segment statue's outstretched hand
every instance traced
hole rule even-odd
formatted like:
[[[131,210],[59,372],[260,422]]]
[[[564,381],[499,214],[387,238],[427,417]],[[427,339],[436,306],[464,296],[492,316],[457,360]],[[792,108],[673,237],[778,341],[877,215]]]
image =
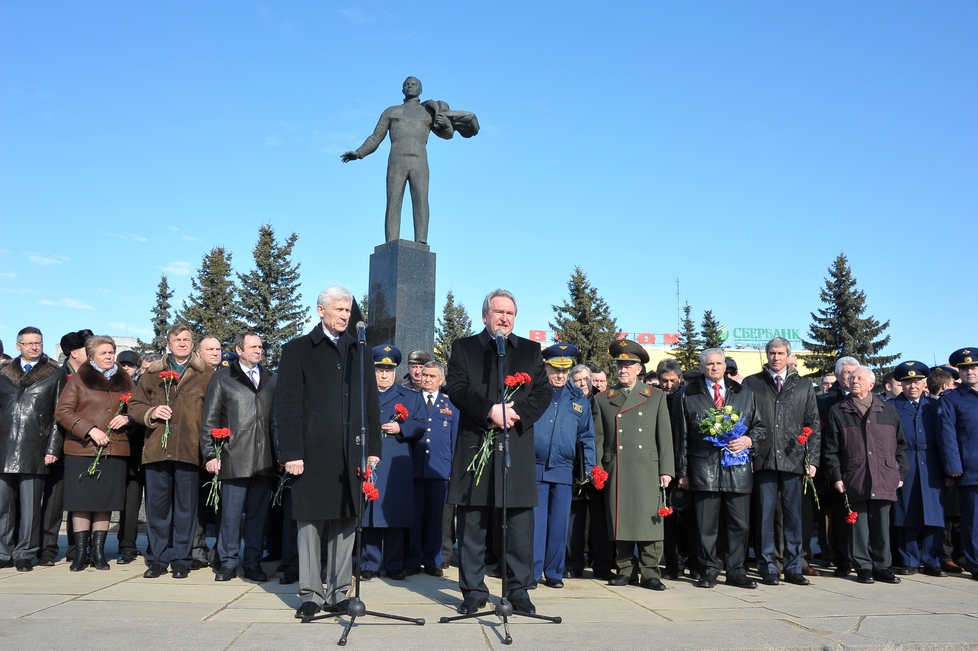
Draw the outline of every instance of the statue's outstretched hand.
[[[346,163],[351,161],[360,159],[360,156],[354,151],[349,151],[342,154],[341,157],[342,162]]]

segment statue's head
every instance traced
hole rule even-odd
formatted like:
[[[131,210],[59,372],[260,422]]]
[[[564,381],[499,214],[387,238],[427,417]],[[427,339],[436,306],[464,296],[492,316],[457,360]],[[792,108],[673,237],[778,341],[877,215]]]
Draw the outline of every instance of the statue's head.
[[[410,75],[404,82],[402,88],[403,93],[406,99],[416,98],[419,97],[422,92],[422,85],[420,80]]]

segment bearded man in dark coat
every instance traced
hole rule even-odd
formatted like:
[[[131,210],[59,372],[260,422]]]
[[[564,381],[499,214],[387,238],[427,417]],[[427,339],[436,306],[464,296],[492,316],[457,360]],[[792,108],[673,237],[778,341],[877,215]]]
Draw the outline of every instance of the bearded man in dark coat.
[[[283,346],[275,398],[275,408],[281,455],[286,471],[293,476],[291,490],[293,512],[298,528],[300,598],[302,603],[296,613],[296,619],[311,616],[322,610],[329,612],[346,612],[349,602],[345,596],[351,584],[356,517],[361,506],[359,477],[361,414],[361,382],[364,388],[366,409],[366,452],[370,466],[377,466],[381,449],[378,394],[374,372],[362,373],[357,338],[346,333],[354,297],[345,288],[331,287],[319,294],[317,309],[321,322],[309,334],[296,338]],[[323,529],[328,524],[328,551],[327,584],[324,589],[321,576],[320,542]]]
[[[514,296],[506,290],[495,290],[486,297],[481,313],[486,329],[477,335],[454,341],[448,367],[447,394],[462,414],[449,485],[448,503],[457,505],[457,527],[460,557],[459,585],[464,599],[457,611],[462,614],[474,613],[487,604],[488,592],[485,582],[485,540],[493,510],[503,506],[503,426],[509,427],[511,467],[508,473],[507,506],[508,545],[506,561],[514,576],[507,582],[509,594],[504,595],[518,612],[535,613],[535,608],[528,598],[527,590],[533,582],[533,511],[537,498],[533,425],[547,409],[553,393],[547,377],[539,344],[512,334],[517,309]],[[494,332],[501,331],[507,351],[502,363],[504,376],[526,373],[531,380],[518,388],[507,389],[508,402],[504,404],[499,392],[498,363]],[[491,454],[479,480],[469,468],[488,430],[496,431]]]

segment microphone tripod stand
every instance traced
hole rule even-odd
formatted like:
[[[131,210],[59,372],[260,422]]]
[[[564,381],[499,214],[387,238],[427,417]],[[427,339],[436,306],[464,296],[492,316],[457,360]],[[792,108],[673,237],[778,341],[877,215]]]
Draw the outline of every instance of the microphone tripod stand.
[[[340,646],[345,646],[350,632],[357,618],[365,615],[414,623],[422,627],[426,621],[422,618],[413,618],[368,610],[360,597],[361,571],[363,546],[362,533],[362,523],[366,505],[363,484],[366,479],[367,460],[366,455],[366,417],[364,375],[364,350],[366,342],[364,323],[360,321],[357,325],[358,333],[358,345],[360,372],[360,395],[361,429],[358,439],[360,453],[359,466],[360,489],[359,494],[359,506],[355,533],[356,561],[354,586],[356,591],[345,612],[330,613],[302,618],[302,623],[346,615],[350,615],[350,621],[345,627],[337,643]]]
[[[513,641],[509,629],[509,616],[520,616],[547,621],[559,624],[563,620],[558,616],[554,617],[514,610],[513,605],[508,599],[508,570],[507,566],[508,544],[508,527],[507,512],[508,490],[508,475],[511,464],[509,429],[506,423],[506,406],[504,398],[501,402],[502,406],[503,434],[502,441],[496,451],[503,453],[502,474],[502,550],[500,562],[501,576],[501,597],[494,610],[494,614],[502,619],[504,632],[503,645],[510,645]],[[505,394],[503,363],[505,355],[505,343],[501,330],[497,330],[495,334],[497,342],[498,384],[499,397],[503,398]],[[440,618],[439,623],[447,623],[479,617],[487,613],[476,613]]]

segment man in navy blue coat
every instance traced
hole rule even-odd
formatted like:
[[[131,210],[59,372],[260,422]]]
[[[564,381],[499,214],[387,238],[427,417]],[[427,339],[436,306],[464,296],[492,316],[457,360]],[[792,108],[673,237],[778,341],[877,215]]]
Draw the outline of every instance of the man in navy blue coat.
[[[458,433],[459,412],[441,388],[445,375],[444,365],[436,360],[424,363],[420,376],[422,412],[425,428],[422,436],[412,443],[414,467],[414,523],[410,532],[410,550],[405,565],[409,573],[417,573],[423,564],[426,573],[432,576],[443,576],[443,568],[450,559],[443,558],[444,538],[447,526],[449,535],[455,508],[446,506],[452,461]]]
[[[538,504],[534,509],[534,580],[540,581],[545,575],[545,584],[552,588],[562,588],[575,459],[578,441],[583,444],[585,468],[590,469],[595,466],[594,425],[589,401],[575,384],[567,382],[568,372],[579,352],[577,347],[571,344],[558,343],[542,351],[553,395],[550,405],[534,426]]]
[[[405,530],[413,525],[414,517],[412,442],[420,437],[424,430],[423,409],[419,392],[396,384],[396,369],[402,358],[399,349],[387,343],[373,348],[375,372],[381,411],[381,454],[384,464],[374,470],[373,483],[379,494],[378,500],[368,502],[364,520],[361,578],[367,581],[379,574],[382,560],[388,579],[404,580],[404,548]]]
[[[926,574],[939,577],[948,576],[940,565],[943,548],[944,510],[942,501],[943,471],[938,446],[940,423],[938,419],[938,401],[926,395],[926,378],[929,373],[928,366],[918,361],[908,361],[899,365],[893,372],[894,380],[901,383],[902,393],[889,401],[896,409],[902,422],[906,438],[909,467],[903,486],[898,489],[893,509],[893,523],[896,528],[898,559],[896,573],[907,575],[916,573],[922,562]]]
[[[941,418],[941,439],[945,473],[956,480],[961,518],[961,533],[964,555],[973,579],[978,580],[978,529],[975,522],[975,517],[978,510],[978,347],[960,349],[950,355],[949,364],[957,368],[962,383],[955,389],[944,392],[941,397],[939,411]]]

